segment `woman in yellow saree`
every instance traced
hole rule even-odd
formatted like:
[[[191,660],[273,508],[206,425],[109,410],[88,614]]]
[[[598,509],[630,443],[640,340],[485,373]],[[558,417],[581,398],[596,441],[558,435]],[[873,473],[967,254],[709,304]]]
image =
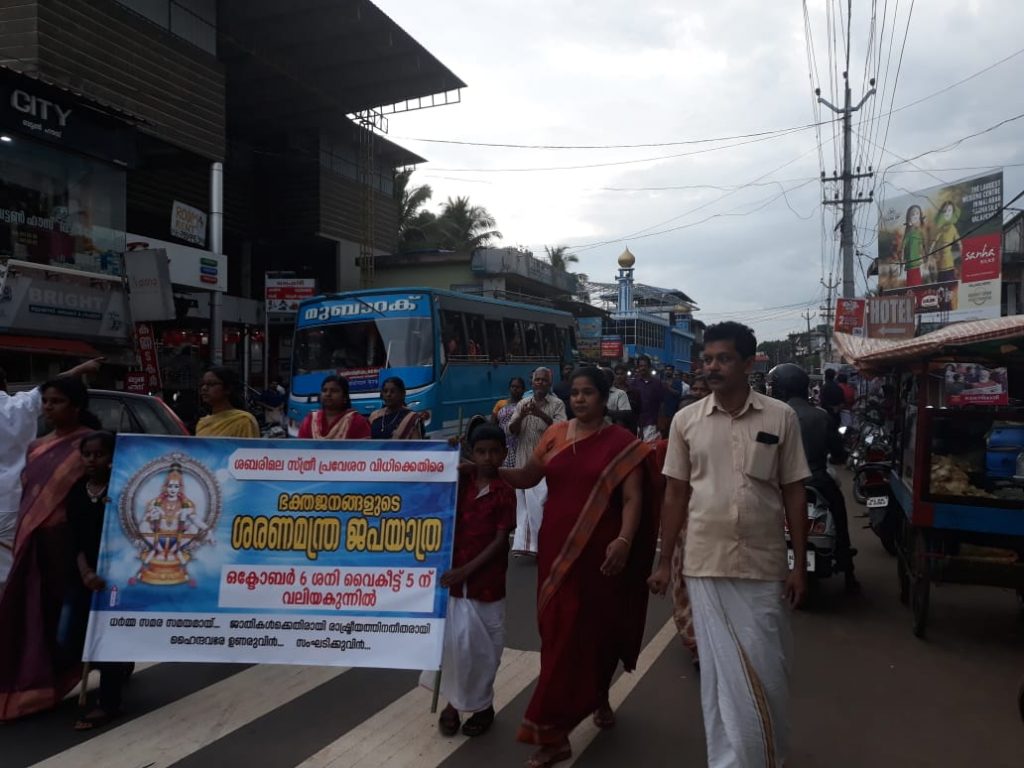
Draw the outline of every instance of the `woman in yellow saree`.
[[[233,370],[223,367],[215,367],[208,370],[203,376],[200,387],[200,398],[211,409],[211,414],[200,419],[196,428],[196,437],[224,437],[259,438],[260,432],[256,419],[252,414],[242,408],[243,402],[241,383],[237,375]]]

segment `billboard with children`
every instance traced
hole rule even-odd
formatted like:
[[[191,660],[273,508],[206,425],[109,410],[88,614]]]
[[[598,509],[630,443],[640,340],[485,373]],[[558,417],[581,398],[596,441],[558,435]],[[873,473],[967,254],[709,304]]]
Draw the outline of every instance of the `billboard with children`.
[[[93,596],[84,659],[91,661],[181,661],[302,664],[434,669],[440,666],[448,592],[439,581],[451,564],[457,490],[458,451],[444,443],[421,441],[318,441],[193,438],[122,435],[117,441],[96,571],[106,585]]]
[[[983,175],[885,200],[880,207],[878,276],[881,293],[910,293],[914,298],[916,311],[924,322],[949,322],[1000,317],[1001,305],[1002,227],[1000,212],[1003,204],[1003,171],[994,171]]]

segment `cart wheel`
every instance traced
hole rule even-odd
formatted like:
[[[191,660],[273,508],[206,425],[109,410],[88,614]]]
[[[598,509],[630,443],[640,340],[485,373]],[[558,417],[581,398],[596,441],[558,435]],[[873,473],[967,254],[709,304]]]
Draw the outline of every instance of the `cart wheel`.
[[[899,600],[903,605],[907,605],[909,601],[910,579],[903,558],[902,554],[898,554],[896,560],[896,565],[899,589]]]
[[[925,635],[928,617],[930,592],[930,581],[927,576],[919,576],[914,578],[911,590],[911,599],[913,615],[913,632],[916,637],[924,639]]]
[[[930,582],[927,540],[925,533],[921,528],[912,526],[909,532],[910,548],[908,555],[908,576],[910,583],[910,599],[913,616],[913,634],[919,638],[924,638],[928,619],[930,592]]]

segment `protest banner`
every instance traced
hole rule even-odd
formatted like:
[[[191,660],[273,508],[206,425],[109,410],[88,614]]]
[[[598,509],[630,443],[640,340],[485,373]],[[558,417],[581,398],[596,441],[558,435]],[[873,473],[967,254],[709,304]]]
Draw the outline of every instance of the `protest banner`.
[[[118,437],[97,570],[107,587],[93,596],[84,657],[86,661],[172,661],[311,664],[418,669],[439,669],[448,594],[440,585],[440,575],[450,567],[457,491],[457,450],[443,443],[423,441],[300,441],[122,435]]]

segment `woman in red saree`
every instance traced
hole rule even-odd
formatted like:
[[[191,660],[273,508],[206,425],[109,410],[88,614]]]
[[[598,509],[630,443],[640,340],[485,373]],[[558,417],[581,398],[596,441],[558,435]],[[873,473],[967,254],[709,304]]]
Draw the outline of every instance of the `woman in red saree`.
[[[646,612],[645,575],[653,560],[657,526],[655,497],[643,497],[653,462],[652,449],[623,428],[604,422],[609,384],[597,368],[583,368],[572,374],[570,398],[574,419],[554,424],[545,432],[531,460],[521,469],[502,468],[500,475],[515,487],[529,487],[545,477],[549,488],[538,545],[538,621],[541,640],[541,669],[538,683],[518,733],[518,740],[540,746],[527,765],[531,768],[544,768],[571,757],[569,734],[589,714],[600,728],[610,728],[616,723],[608,697],[611,680],[620,660],[627,671],[635,668],[642,642]]]
[[[60,378],[40,386],[44,416],[54,431],[30,444],[23,476],[23,489],[14,548],[14,560],[5,591],[0,599],[0,721],[11,720],[56,706],[80,679],[81,663],[61,653],[57,644],[60,613],[74,568],[64,500],[72,486],[85,474],[79,444],[83,436],[100,427],[97,419],[87,411],[87,389],[78,379]]]
[[[320,409],[306,416],[298,429],[298,437],[309,439],[366,439],[370,437],[371,431],[369,421],[352,407],[347,379],[338,375],[328,375],[321,385]]]

